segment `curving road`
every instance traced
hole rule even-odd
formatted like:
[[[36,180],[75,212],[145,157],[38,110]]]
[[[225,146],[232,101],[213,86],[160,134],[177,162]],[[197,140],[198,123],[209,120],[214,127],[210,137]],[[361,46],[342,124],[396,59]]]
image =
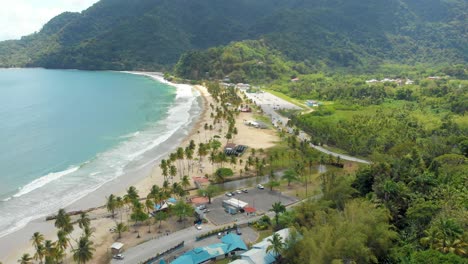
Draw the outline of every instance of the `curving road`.
[[[272,94],[267,92],[257,93],[247,93],[246,91],[245,95],[250,99],[256,103],[256,105],[260,106],[265,114],[269,116],[273,124],[280,124],[280,126],[286,129],[289,133],[293,133],[292,128],[285,127],[288,121],[287,117],[282,116],[275,111],[277,109],[290,109],[301,110],[301,108],[278,97]],[[320,146],[314,145],[310,143],[310,146],[323,153],[336,157],[340,157],[340,159],[350,161],[366,164],[371,164],[371,162],[366,160],[334,152],[326,149]],[[300,131],[298,136],[300,140],[306,140],[310,142],[310,137],[309,135],[302,131]]]

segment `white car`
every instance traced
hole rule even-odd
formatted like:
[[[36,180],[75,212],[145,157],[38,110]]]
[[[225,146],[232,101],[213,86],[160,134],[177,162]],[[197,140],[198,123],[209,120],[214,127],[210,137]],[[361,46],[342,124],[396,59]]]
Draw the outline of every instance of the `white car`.
[[[202,230],[202,226],[201,225],[197,225],[194,227],[198,230]]]
[[[259,189],[264,189],[264,186],[260,184],[258,184],[257,187]]]
[[[242,191],[240,190],[236,190],[237,195],[238,194],[242,194]]]
[[[124,258],[125,257],[121,254],[118,254],[113,256],[114,259],[123,260]]]

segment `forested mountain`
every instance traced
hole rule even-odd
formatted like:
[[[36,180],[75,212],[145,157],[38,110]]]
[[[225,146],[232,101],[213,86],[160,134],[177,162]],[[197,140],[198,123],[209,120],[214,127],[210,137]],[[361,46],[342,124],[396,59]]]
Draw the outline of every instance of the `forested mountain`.
[[[206,0],[202,1],[184,0],[102,0],[81,13],[63,13],[47,23],[40,32],[24,37],[20,40],[0,42],[0,67],[23,66],[39,66],[52,68],[107,69],[159,69],[174,65],[184,52],[209,48],[247,39],[261,41],[265,47],[280,53],[289,60],[303,62],[308,68],[323,67],[346,67],[359,68],[372,67],[384,61],[404,63],[466,63],[468,54],[466,14],[467,4],[465,0],[312,0]]]

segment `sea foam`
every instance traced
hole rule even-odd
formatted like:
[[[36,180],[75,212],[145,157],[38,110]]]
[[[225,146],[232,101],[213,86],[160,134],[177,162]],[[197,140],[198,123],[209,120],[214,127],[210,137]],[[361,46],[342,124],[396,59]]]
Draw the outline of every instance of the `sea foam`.
[[[42,187],[47,184],[64,176],[74,172],[78,170],[81,167],[77,166],[76,166],[63,171],[50,173],[37,179],[26,185],[20,188],[18,192],[17,193],[12,196],[16,198]]]
[[[0,237],[4,236],[21,228],[31,221],[52,213],[59,209],[67,206],[101,187],[108,182],[113,180],[124,174],[127,168],[140,168],[149,164],[167,154],[162,151],[158,151],[158,146],[166,141],[177,132],[186,131],[180,135],[186,134],[189,125],[195,117],[190,111],[196,103],[196,99],[200,94],[188,85],[173,85],[176,89],[175,101],[167,112],[165,118],[149,125],[146,129],[126,135],[125,140],[110,150],[97,154],[95,158],[79,166],[71,167],[63,171],[50,173],[31,182],[23,187],[9,200],[5,199],[0,205],[1,211],[6,212],[0,219]],[[161,77],[150,76],[162,83],[169,84]],[[151,155],[144,156],[150,151]]]

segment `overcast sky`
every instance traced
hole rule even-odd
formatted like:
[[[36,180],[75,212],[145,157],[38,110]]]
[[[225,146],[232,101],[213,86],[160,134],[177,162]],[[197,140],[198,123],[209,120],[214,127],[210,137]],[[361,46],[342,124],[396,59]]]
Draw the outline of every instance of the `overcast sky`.
[[[67,11],[83,11],[99,0],[0,0],[0,40],[14,39],[18,39],[23,36],[33,33],[40,30],[44,24],[48,22],[52,18],[61,13]]]

